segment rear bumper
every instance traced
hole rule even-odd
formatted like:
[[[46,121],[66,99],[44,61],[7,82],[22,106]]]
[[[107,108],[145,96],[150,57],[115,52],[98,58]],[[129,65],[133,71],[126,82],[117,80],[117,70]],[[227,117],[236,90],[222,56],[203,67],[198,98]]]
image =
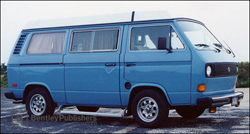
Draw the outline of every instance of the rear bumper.
[[[11,99],[15,99],[13,92],[6,92],[8,93],[4,93],[6,98]]]
[[[14,92],[6,92],[8,93],[4,93],[6,98],[9,99],[17,100],[12,102],[15,104],[23,103],[23,101],[17,101],[19,100],[23,100],[20,98],[15,98],[14,94],[12,93]]]
[[[238,104],[239,102],[239,101],[243,99],[244,95],[244,93],[242,92],[237,92],[233,95],[231,95],[219,97],[212,98],[210,97],[202,98],[198,98],[197,101],[197,106],[200,107],[207,107],[205,108],[212,107],[216,107],[223,106],[223,105],[232,103],[233,98],[235,98],[235,96],[238,100]]]
[[[22,100],[22,98],[16,98],[13,93],[14,92],[7,92],[5,93],[4,93],[6,98],[16,100]]]

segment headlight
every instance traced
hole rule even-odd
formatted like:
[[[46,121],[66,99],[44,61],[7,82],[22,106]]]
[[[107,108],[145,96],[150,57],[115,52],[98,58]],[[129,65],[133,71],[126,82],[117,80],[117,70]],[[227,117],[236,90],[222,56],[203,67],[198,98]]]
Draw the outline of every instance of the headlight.
[[[207,66],[206,71],[207,76],[211,76],[212,72],[212,70],[211,66]]]

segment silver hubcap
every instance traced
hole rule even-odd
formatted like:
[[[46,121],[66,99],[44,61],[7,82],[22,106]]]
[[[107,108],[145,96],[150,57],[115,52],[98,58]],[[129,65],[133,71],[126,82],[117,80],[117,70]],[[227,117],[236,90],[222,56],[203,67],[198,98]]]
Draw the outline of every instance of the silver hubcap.
[[[30,101],[30,108],[31,112],[35,115],[39,115],[43,114],[43,111],[44,113],[46,107],[46,103],[44,98],[43,96],[39,94],[34,94],[36,95],[33,95]]]
[[[158,115],[159,110],[158,106],[156,102],[153,98],[149,97],[145,97],[141,99],[137,105],[137,113],[140,118],[144,121],[147,122],[151,122],[155,120]]]

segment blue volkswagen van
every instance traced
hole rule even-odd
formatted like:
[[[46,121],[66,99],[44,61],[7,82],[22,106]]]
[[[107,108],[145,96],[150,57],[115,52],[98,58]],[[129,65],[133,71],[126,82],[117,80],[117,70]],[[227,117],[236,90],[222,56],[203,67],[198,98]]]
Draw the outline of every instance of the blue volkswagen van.
[[[232,51],[220,43],[220,42],[208,29],[203,23],[197,20],[186,18],[171,18],[152,20],[135,20],[132,14],[132,20],[117,22],[108,22],[102,23],[97,19],[97,23],[90,23],[82,24],[82,21],[74,19],[80,23],[72,23],[49,25],[38,22],[34,23],[29,27],[22,30],[11,53],[8,63],[8,74],[9,92],[5,93],[6,98],[15,100],[14,103],[25,103],[28,114],[38,116],[53,115],[56,108],[63,111],[63,107],[68,106],[75,106],[80,112],[72,112],[72,114],[89,114],[98,115],[98,110],[100,107],[111,108],[123,108],[125,116],[132,115],[136,122],[143,127],[157,127],[167,120],[170,109],[175,109],[179,115],[185,118],[195,118],[199,116],[208,108],[211,113],[216,112],[216,107],[220,107],[227,104],[234,106],[239,106],[240,102],[244,95],[242,92],[235,92],[238,70],[237,63],[234,59],[234,55]],[[67,21],[59,21],[62,23]]]

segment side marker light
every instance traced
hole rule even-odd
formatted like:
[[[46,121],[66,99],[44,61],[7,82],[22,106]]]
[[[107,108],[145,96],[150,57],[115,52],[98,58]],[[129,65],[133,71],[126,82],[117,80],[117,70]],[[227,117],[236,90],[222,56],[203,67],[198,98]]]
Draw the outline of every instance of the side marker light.
[[[17,87],[17,85],[18,84],[14,83],[13,82],[12,87]]]

